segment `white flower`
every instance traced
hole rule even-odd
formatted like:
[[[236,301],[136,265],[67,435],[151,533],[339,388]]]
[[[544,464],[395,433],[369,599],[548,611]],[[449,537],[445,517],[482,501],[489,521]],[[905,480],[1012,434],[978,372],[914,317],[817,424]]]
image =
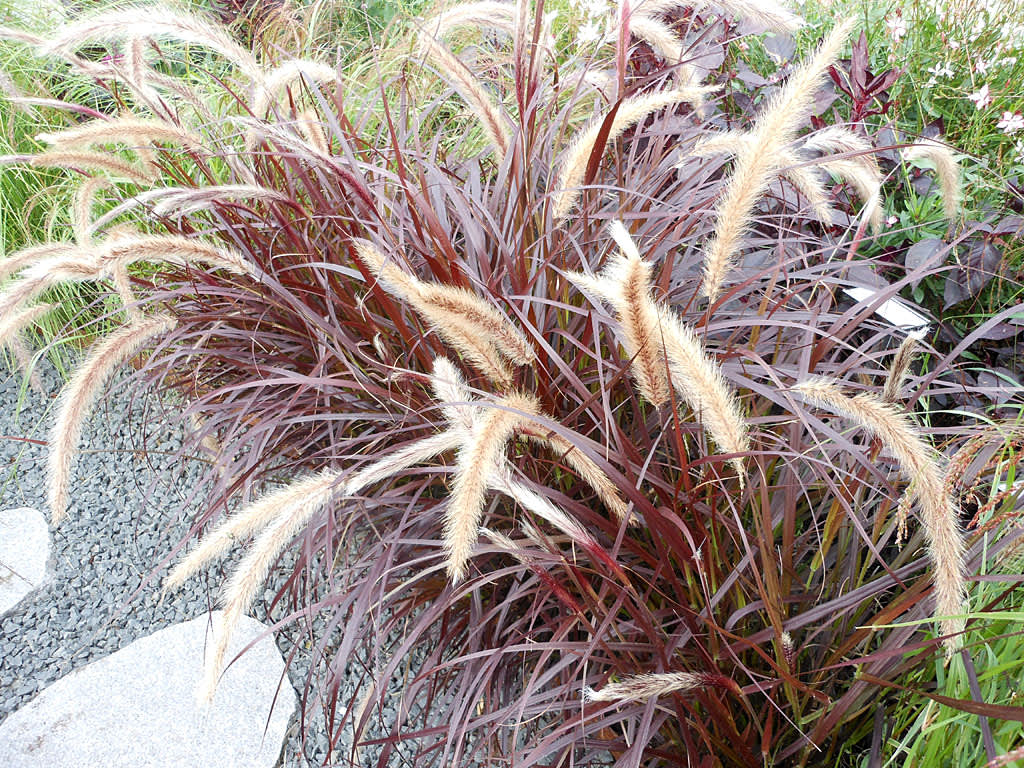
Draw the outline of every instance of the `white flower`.
[[[977,92],[968,95],[968,99],[974,102],[977,110],[982,110],[989,106],[992,102],[992,98],[989,92],[989,87],[986,82]]]
[[[901,15],[898,12],[897,15],[886,19],[885,23],[888,30],[894,41],[898,43],[907,32],[907,26]]]
[[[928,67],[926,71],[932,75],[929,82],[932,84],[939,78],[949,78],[953,76],[954,72],[947,62],[932,67]]]
[[[1001,119],[997,122],[997,127],[1007,134],[1012,134],[1024,128],[1024,116],[1019,111],[1015,112],[1004,111]]]
[[[1017,140],[1014,147],[1017,161],[1022,164],[1024,164],[1024,140]]]
[[[974,68],[977,73],[983,75],[987,74],[993,63],[986,59],[979,59],[974,62]]]
[[[899,220],[897,216],[893,215],[886,218],[886,225],[890,227],[896,224]]]
[[[584,46],[599,41],[603,35],[601,25],[595,21],[589,21],[581,26],[577,34],[577,39],[579,44]]]

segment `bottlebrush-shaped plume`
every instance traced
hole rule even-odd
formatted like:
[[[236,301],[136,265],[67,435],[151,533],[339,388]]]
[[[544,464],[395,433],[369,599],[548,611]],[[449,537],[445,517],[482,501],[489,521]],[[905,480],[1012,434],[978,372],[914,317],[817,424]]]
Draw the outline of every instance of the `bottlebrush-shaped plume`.
[[[501,386],[508,387],[512,381],[512,374],[508,364],[529,365],[535,361],[535,352],[525,337],[492,306],[470,291],[455,287],[422,281],[398,267],[368,241],[355,241],[356,255],[386,290],[405,301],[430,324],[437,333],[479,371]]]
[[[917,352],[918,340],[913,336],[907,335],[897,350],[890,365],[890,369],[886,378],[882,398],[886,401],[892,403],[898,402],[901,391],[914,358]]]
[[[788,148],[783,148],[779,152],[777,173],[786,178],[805,198],[819,219],[827,222],[831,221],[833,213],[824,185],[811,169],[803,166],[803,160],[795,152]],[[699,141],[687,156],[678,165],[685,165],[690,157],[705,157],[720,154],[735,155],[752,142],[753,136],[749,133],[737,131],[726,131]]]
[[[853,19],[841,23],[834,28],[811,59],[796,69],[779,92],[772,97],[759,114],[750,133],[751,139],[740,146],[732,172],[715,210],[716,231],[706,246],[702,292],[712,303],[720,295],[726,276],[731,269],[743,237],[750,225],[755,205],[780,167],[785,156],[782,150],[794,139],[812,104],[815,92],[820,86],[830,65],[836,60],[853,26]]]
[[[580,287],[587,288],[608,302],[614,310],[622,330],[624,347],[627,355],[632,361],[631,370],[640,393],[652,404],[659,407],[667,402],[670,393],[659,312],[650,294],[650,281],[651,265],[643,258],[622,222],[614,221],[609,224],[609,232],[619,247],[619,251],[606,264],[600,275],[594,280],[578,273],[569,274],[568,278]]]
[[[701,673],[670,672],[666,673],[650,673],[628,677],[620,681],[607,684],[599,690],[584,688],[584,700],[590,702],[613,701],[641,701],[674,693],[688,693],[698,689],[711,686],[722,687],[738,692],[738,686],[730,679],[723,676]]]
[[[110,186],[109,180],[101,175],[84,180],[75,191],[72,203],[72,222],[76,243],[83,247],[88,247],[91,243],[91,235],[92,213],[96,195],[99,190]]]
[[[471,2],[456,5],[426,20],[423,25],[423,33],[432,37],[440,39],[460,28],[467,27],[498,30],[512,35],[514,31],[516,5],[509,2]]]
[[[28,157],[29,164],[35,167],[52,168],[73,168],[80,171],[108,173],[113,178],[132,182],[141,186],[150,186],[156,179],[154,172],[140,165],[126,161],[113,155],[97,152],[73,150],[56,149]]]
[[[278,97],[284,89],[304,78],[313,82],[335,82],[338,78],[337,69],[318,61],[301,59],[292,59],[282,63],[265,74],[256,86],[251,111],[258,117],[264,116],[268,108]]]
[[[921,139],[900,151],[905,160],[922,160],[930,162],[934,168],[942,196],[944,213],[949,220],[955,219],[959,209],[962,196],[958,159],[947,145],[932,139]]]
[[[920,435],[905,411],[871,393],[863,392],[851,397],[845,394],[836,381],[823,378],[813,378],[795,385],[792,390],[814,404],[830,409],[854,422],[880,441],[885,449],[896,459],[908,484],[907,495],[917,503],[928,542],[929,557],[933,565],[935,586],[935,615],[940,618],[941,633],[948,636],[944,642],[948,656],[960,647],[965,621],[963,614],[967,611],[964,571],[964,542],[958,523],[958,510],[953,498],[946,491],[944,476],[937,453]]]
[[[453,53],[442,43],[432,36],[424,33],[419,36],[419,46],[424,55],[435,65],[437,69],[451,84],[467,104],[480,123],[486,135],[500,158],[507,154],[510,144],[510,135],[500,108],[492,99],[488,92],[473,72]]]
[[[168,37],[205,47],[219,54],[234,64],[254,81],[259,81],[262,72],[254,56],[233,40],[223,27],[209,22],[198,16],[173,10],[164,4],[151,4],[109,9],[88,16],[57,29],[45,44],[44,51],[67,56],[90,44],[119,42],[160,37]]]
[[[51,434],[48,458],[48,501],[53,523],[58,524],[66,514],[68,499],[68,486],[72,464],[80,437],[82,426],[90,413],[93,404],[104,384],[116,368],[136,355],[143,346],[154,338],[169,332],[177,323],[172,317],[159,316],[126,326],[114,332],[95,345],[61,393],[54,425]]]
[[[506,462],[505,453],[507,443],[519,428],[538,416],[537,400],[523,395],[515,394],[500,399],[493,407],[482,414],[458,452],[455,476],[447,506],[444,533],[444,545],[447,556],[447,572],[450,579],[457,582],[465,576],[467,564],[476,540],[491,475],[497,472]]]
[[[621,250],[595,279],[574,272],[567,275],[570,280],[606,300],[614,308],[622,331],[627,355],[632,359],[632,372],[642,395],[656,405],[662,405],[669,399],[669,385],[674,386],[702,423],[719,448],[729,453],[743,454],[749,451],[748,429],[737,400],[721,373],[720,369],[691,329],[670,310],[654,301],[649,286],[650,266],[641,256],[634,242],[621,222],[613,222],[608,228]],[[741,485],[745,483],[745,471],[741,457],[731,460],[738,472]]]
[[[123,144],[128,146],[143,145],[156,142],[160,143],[177,144],[191,148],[201,147],[202,140],[196,135],[169,122],[133,117],[121,117],[108,120],[96,120],[54,133],[45,133],[37,135],[36,139],[60,150],[89,149],[98,145]]]
[[[708,354],[703,344],[692,329],[667,308],[661,308],[661,327],[673,385],[697,416],[720,450],[734,454],[745,454],[750,450],[748,427],[735,394],[722,375],[720,366]],[[729,460],[736,470],[741,489],[745,484],[746,470],[741,456]]]
[[[553,190],[552,216],[557,221],[565,219],[579,199],[588,164],[593,153],[603,125],[608,118],[610,112],[594,119],[584,128],[566,151]],[[719,89],[713,87],[683,87],[631,97],[620,102],[615,110],[605,143],[614,141],[626,130],[644,119],[657,110],[680,103],[701,104],[703,97]]]

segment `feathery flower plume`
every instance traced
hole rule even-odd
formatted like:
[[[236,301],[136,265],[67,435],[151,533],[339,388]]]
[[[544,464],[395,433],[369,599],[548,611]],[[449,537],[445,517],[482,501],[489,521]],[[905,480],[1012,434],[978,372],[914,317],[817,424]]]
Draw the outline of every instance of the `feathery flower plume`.
[[[82,427],[104,383],[117,367],[133,357],[150,340],[171,330],[177,323],[172,317],[159,316],[118,329],[96,345],[61,392],[55,421],[51,434],[48,458],[48,501],[54,525],[58,524],[66,514],[68,499],[68,485],[72,464],[80,437]]]
[[[640,393],[657,408],[669,399],[669,386],[657,306],[650,295],[650,263],[642,258],[636,246],[622,222],[614,221],[609,224],[609,231],[620,249],[616,256],[610,259],[595,283],[580,279],[578,274],[568,274],[568,278],[579,286],[591,288],[609,303],[615,311],[622,331],[625,350],[632,363],[631,369]]]
[[[891,363],[889,372],[884,385],[883,400],[892,403],[897,402],[911,365],[917,352],[918,342],[915,336],[906,335],[896,352]]]
[[[553,433],[545,435],[528,432],[527,437],[532,441],[547,447],[555,453],[590,486],[596,491],[599,498],[620,522],[629,518],[631,524],[638,524],[637,520],[629,515],[628,506],[619,493],[618,489],[607,475],[588,457],[567,439]]]
[[[610,701],[640,701],[674,693],[686,693],[716,683],[714,677],[698,673],[672,672],[668,673],[651,673],[628,677],[618,682],[608,684],[599,690],[584,688],[584,699],[589,702]]]
[[[649,281],[650,264],[643,260],[634,242],[621,222],[613,222],[609,229],[621,250],[596,279],[572,273],[566,276],[576,284],[592,290],[613,306],[622,329],[627,353],[633,360],[632,370],[642,395],[657,406],[668,400],[670,384],[675,387],[703,424],[718,446],[726,452],[742,454],[749,450],[748,430],[736,399],[721,373],[719,366],[707,353],[701,341],[671,310],[655,302],[650,294]],[[745,476],[742,459],[738,457],[732,460],[742,487]],[[644,348],[649,350],[647,360],[642,357]]]
[[[778,157],[778,170],[806,199],[820,220],[831,221],[833,213],[824,185],[811,170],[800,165],[803,161],[792,150],[781,148]],[[748,148],[754,137],[750,134],[737,131],[726,131],[711,137],[700,140],[694,147],[688,157],[679,162],[679,166],[684,165],[690,157],[705,157],[720,154],[738,155],[742,148]]]
[[[423,26],[424,34],[440,39],[457,29],[463,27],[471,27],[485,29],[494,29],[513,34],[515,5],[507,2],[472,2],[459,4],[428,19]]]
[[[72,204],[73,229],[76,241],[79,246],[88,247],[91,241],[90,227],[92,222],[92,212],[96,194],[99,190],[110,186],[109,180],[104,176],[89,177],[81,183],[75,191]]]
[[[535,358],[534,350],[527,340],[504,316],[478,296],[464,289],[422,281],[400,269],[368,241],[356,241],[355,248],[357,256],[386,290],[409,303],[412,308],[431,324],[435,331],[479,370],[497,383],[506,386],[511,385],[512,375],[506,360],[518,365],[532,364]]]
[[[792,33],[800,29],[806,23],[801,18],[782,5],[771,0],[714,0],[714,5],[722,8],[731,16],[755,22],[772,31],[787,33]],[[708,3],[700,2],[697,7],[704,7]]]
[[[258,268],[237,251],[197,239],[176,235],[131,235],[107,241],[96,249],[100,263],[110,270],[122,269],[140,261],[156,261],[183,266],[195,262],[241,274],[255,275]]]
[[[459,431],[462,441],[468,440],[474,425],[482,416],[482,408],[472,396],[465,382],[455,367],[445,358],[435,358],[431,382],[435,399],[442,404],[443,412],[452,429]],[[605,506],[621,521],[628,516],[628,507],[609,477],[588,457],[569,441],[553,433],[545,434],[540,430],[526,428],[522,431],[528,439],[553,451],[590,486],[594,489]],[[491,482],[493,487],[517,499],[525,507],[529,506],[495,482]],[[554,523],[566,531],[564,524]]]
[[[836,26],[810,60],[795,70],[781,90],[773,96],[760,113],[750,133],[750,141],[741,147],[724,192],[715,209],[716,223],[715,233],[706,246],[702,293],[714,302],[720,295],[725,278],[731,268],[743,236],[749,227],[756,202],[780,167],[780,151],[793,140],[829,67],[836,59],[855,23],[850,19]]]
[[[138,38],[170,37],[209,48],[233,63],[254,81],[259,81],[262,73],[253,55],[233,40],[225,30],[194,15],[175,11],[163,5],[153,4],[110,9],[93,14],[59,28],[43,46],[45,51],[73,57],[74,51],[91,43],[116,42]]]
[[[663,341],[673,385],[697,416],[719,448],[728,453],[742,454],[750,451],[748,427],[735,394],[722,375],[720,366],[709,356],[703,344],[691,328],[667,308],[660,308]],[[730,460],[737,472],[741,488],[745,485],[746,470],[741,456]]]
[[[516,430],[538,414],[537,402],[532,398],[521,394],[512,394],[497,401],[494,408],[485,413],[474,426],[468,442],[461,445],[457,456],[456,471],[446,511],[444,531],[444,544],[447,555],[447,573],[452,582],[458,582],[464,577],[479,526],[489,480],[503,464],[506,444]]]
[[[553,505],[549,500],[513,479],[507,466],[500,466],[493,471],[488,478],[489,487],[507,495],[517,502],[520,506],[550,523],[567,535],[575,542],[589,551],[595,551],[599,546],[596,540],[575,520],[566,513]]]
[[[963,614],[966,606],[966,590],[963,572],[964,542],[959,526],[956,505],[946,490],[939,458],[934,450],[919,434],[906,412],[870,393],[864,392],[852,397],[844,394],[836,381],[823,378],[813,378],[793,386],[793,390],[811,402],[834,411],[852,421],[879,440],[897,461],[909,486],[907,492],[918,504],[928,543],[929,556],[933,564],[936,597],[935,615],[942,618],[940,624],[942,633],[950,636],[944,642],[948,656],[959,647],[964,626]]]
[[[22,330],[26,328],[55,307],[53,304],[38,304],[4,317],[0,325],[0,345],[8,345],[13,349]]]
[[[465,101],[479,121],[486,135],[500,157],[504,157],[508,151],[511,139],[500,109],[491,98],[482,84],[461,60],[439,41],[430,35],[421,34],[419,38],[421,49]]]
[[[148,186],[157,178],[150,170],[112,155],[97,152],[64,150],[57,149],[31,156],[28,163],[35,167],[72,168],[82,171],[108,173],[115,177],[143,186]]]
[[[587,167],[608,114],[604,114],[593,120],[582,130],[567,150],[554,185],[553,218],[558,222],[566,217],[579,199]],[[683,102],[697,104],[704,96],[716,91],[718,87],[683,87],[641,95],[624,100],[619,103],[608,132],[606,142],[613,142],[625,131],[643,120],[657,110]]]
[[[297,117],[296,126],[308,143],[314,147],[320,154],[325,156],[330,154],[330,143],[324,130],[323,125],[315,111],[311,110],[304,110]]]
[[[333,497],[337,480],[337,471],[325,470],[318,475],[289,487],[292,496],[282,498],[276,521],[262,532],[234,572],[225,588],[222,598],[223,618],[207,661],[199,692],[199,700],[207,702],[212,700],[223,664],[226,651],[237,624],[251,605],[257,592],[280,553],[308,521],[320,511]]]
[[[873,163],[877,168],[877,163],[873,154],[874,148],[866,138],[848,129],[837,126],[830,126],[809,134],[803,139],[803,147],[808,150],[829,153],[856,153],[866,162]]]
[[[335,82],[338,76],[337,69],[318,61],[301,59],[292,59],[282,63],[265,74],[256,87],[251,112],[258,117],[263,117],[270,105],[284,89],[303,78],[313,82]]]
[[[66,242],[50,242],[25,248],[12,254],[0,260],[0,280],[4,280],[14,274],[43,260],[56,257],[63,258],[74,257],[81,250],[74,245]]]
[[[66,253],[58,253],[48,258],[36,261],[25,269],[21,276],[7,285],[0,295],[0,323],[6,323],[9,317],[23,305],[36,299],[46,290],[62,282],[78,282],[104,278],[106,274],[93,255],[87,253],[83,254],[76,249]]]
[[[197,136],[168,122],[130,117],[121,117],[108,120],[96,120],[54,133],[43,133],[36,136],[37,140],[63,150],[92,148],[97,145],[121,144],[132,145],[142,145],[154,142],[179,144],[191,148],[199,147],[203,141]]]
[[[829,172],[843,177],[856,191],[863,204],[862,217],[870,223],[873,231],[878,232],[883,225],[883,212],[881,191],[883,179],[877,164],[855,160],[836,159],[819,162],[819,166]]]
[[[958,160],[947,145],[932,139],[920,139],[909,147],[905,147],[901,152],[904,160],[927,160],[933,165],[942,195],[944,212],[948,219],[954,220],[958,212],[962,195]]]

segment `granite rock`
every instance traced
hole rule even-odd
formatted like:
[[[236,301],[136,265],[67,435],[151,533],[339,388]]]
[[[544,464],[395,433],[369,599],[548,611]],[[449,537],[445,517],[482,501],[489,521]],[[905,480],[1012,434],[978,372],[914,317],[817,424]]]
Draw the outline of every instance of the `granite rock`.
[[[244,619],[233,637],[227,661],[254,642],[238,659],[225,670],[211,706],[199,703],[195,693],[201,676],[204,650],[212,644],[211,619],[217,612],[155,632],[56,681],[0,724],[0,764],[6,768],[80,768],[85,765],[112,768],[270,768],[278,763],[289,720],[298,700],[284,673],[284,662],[265,625],[253,619]]]
[[[53,572],[51,557],[51,537],[45,518],[36,510],[28,507],[0,510],[0,616],[6,613],[52,578]]]

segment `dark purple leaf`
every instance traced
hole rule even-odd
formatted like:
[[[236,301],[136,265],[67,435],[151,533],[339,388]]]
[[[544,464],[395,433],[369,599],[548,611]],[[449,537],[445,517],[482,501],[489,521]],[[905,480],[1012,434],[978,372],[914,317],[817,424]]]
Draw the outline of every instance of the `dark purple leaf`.
[[[911,285],[915,288],[925,276],[924,271],[928,266],[936,266],[941,263],[940,258],[943,253],[948,250],[948,246],[943,240],[936,238],[927,238],[912,245],[905,254],[904,261],[908,274],[923,272],[912,280]]]

